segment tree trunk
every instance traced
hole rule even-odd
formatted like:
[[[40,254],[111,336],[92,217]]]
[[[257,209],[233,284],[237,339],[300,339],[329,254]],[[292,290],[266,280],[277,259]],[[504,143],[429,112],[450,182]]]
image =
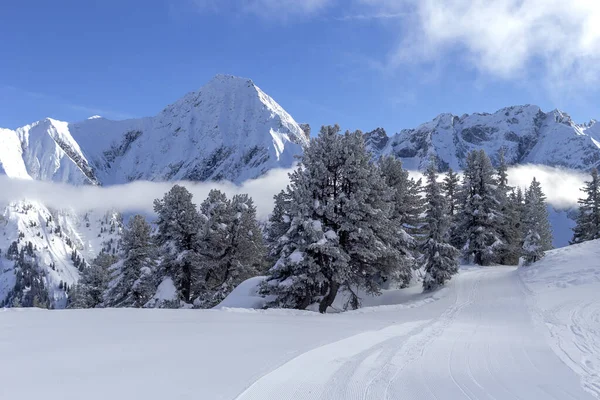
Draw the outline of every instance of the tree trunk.
[[[319,305],[319,312],[321,313],[325,313],[328,307],[330,307],[335,299],[340,285],[336,282],[330,282],[330,285],[329,290],[327,294],[321,301]]]

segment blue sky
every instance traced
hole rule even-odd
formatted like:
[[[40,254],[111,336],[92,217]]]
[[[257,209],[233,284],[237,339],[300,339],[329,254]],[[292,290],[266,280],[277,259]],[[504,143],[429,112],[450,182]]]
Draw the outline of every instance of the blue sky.
[[[153,115],[189,91],[196,90],[219,72],[251,78],[299,121],[311,123],[315,132],[321,124],[339,123],[343,129],[370,130],[382,125],[389,133],[420,124],[445,111],[460,114],[480,111],[491,112],[507,105],[533,103],[547,110],[560,107],[580,122],[600,117],[598,86],[600,58],[600,6],[585,0],[575,0],[568,11],[556,0],[499,0],[492,2],[461,0],[228,0],[72,1],[23,0],[2,3],[0,12],[0,126],[14,128],[48,116],[73,122],[97,114],[113,119]]]

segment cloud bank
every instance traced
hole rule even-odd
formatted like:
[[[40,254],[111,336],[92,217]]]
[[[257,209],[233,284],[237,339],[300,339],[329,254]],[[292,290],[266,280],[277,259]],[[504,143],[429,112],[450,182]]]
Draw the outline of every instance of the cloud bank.
[[[153,200],[161,197],[176,183],[171,182],[155,182],[141,181],[107,187],[77,186],[56,183],[27,180],[12,179],[5,176],[0,176],[0,203],[5,203],[22,200],[38,201],[49,207],[57,209],[71,209],[77,212],[84,212],[91,209],[104,210],[117,210],[125,213],[136,212],[147,214],[153,213]],[[549,203],[557,209],[571,208],[577,205],[577,199],[582,195],[580,190],[588,177],[580,172],[542,166],[526,165],[509,168],[509,184],[513,186],[528,187],[534,176],[540,181]],[[211,182],[204,183],[182,182],[177,183],[186,186],[194,196],[194,202],[198,205],[205,199],[211,189],[220,189],[230,197],[239,193],[247,193],[254,199],[259,219],[266,219],[273,209],[273,196],[286,187],[289,182],[288,174],[292,169],[274,169],[261,178],[247,181],[241,185]],[[417,179],[422,176],[419,172],[411,171],[411,176]]]
[[[162,198],[176,183],[185,186],[193,195],[193,202],[198,205],[207,197],[210,190],[218,189],[226,193],[229,198],[237,193],[247,193],[253,198],[257,208],[258,217],[263,220],[271,213],[273,206],[273,196],[286,187],[289,181],[288,177],[289,169],[273,169],[261,178],[247,181],[241,185],[237,185],[227,182],[208,182],[204,183],[190,182],[161,182],[139,181],[126,184],[103,187],[89,186],[76,186],[58,183],[30,180],[12,179],[5,176],[0,176],[0,204],[21,200],[38,201],[48,207],[58,209],[71,209],[77,212],[84,212],[91,209],[100,210],[117,210],[124,213],[137,212],[147,214],[153,213],[153,199]]]

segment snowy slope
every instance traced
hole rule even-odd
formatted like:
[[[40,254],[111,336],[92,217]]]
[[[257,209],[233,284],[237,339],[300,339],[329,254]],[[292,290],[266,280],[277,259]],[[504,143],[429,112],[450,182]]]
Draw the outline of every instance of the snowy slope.
[[[37,180],[60,182],[75,184],[99,184],[91,168],[82,153],[78,144],[71,135],[67,123],[48,118],[42,121],[17,129],[16,133],[21,143],[23,160],[30,177]]]
[[[433,120],[413,129],[406,129],[391,137],[382,150],[376,152],[375,156],[391,154],[403,159],[406,168],[423,170],[432,156],[437,158],[440,168],[444,170],[450,167],[456,170],[462,169],[468,152],[475,149],[484,149],[493,159],[501,148],[505,148],[507,161],[511,164],[522,164],[527,163],[587,170],[595,166],[600,166],[600,126],[594,121],[584,124],[576,124],[566,113],[556,110],[545,113],[537,106],[526,105],[504,108],[492,114],[482,113],[459,116],[448,114],[441,114]]]
[[[5,205],[0,205],[0,247],[2,256],[0,262],[0,303],[4,300],[15,283],[14,263],[5,257],[10,244],[17,241],[19,250],[30,242],[35,249],[36,259],[40,273],[43,277],[50,296],[51,306],[61,308],[65,306],[66,299],[64,290],[59,290],[60,281],[70,286],[79,279],[79,272],[70,258],[73,252],[89,262],[102,250],[110,251],[117,249],[121,227],[120,214],[91,211],[80,215],[68,210],[53,210],[36,201],[20,201]]]
[[[307,311],[230,309],[216,310],[166,310],[108,309],[49,311],[10,309],[0,313],[0,353],[6,362],[0,363],[1,391],[5,398],[34,399],[79,399],[84,392],[89,400],[112,398],[141,398],[147,400],[192,397],[215,400],[282,399],[323,400],[370,399],[597,399],[585,390],[575,370],[586,367],[594,371],[599,350],[590,346],[591,356],[566,363],[553,351],[551,337],[532,320],[527,300],[532,295],[521,282],[520,274],[513,268],[469,268],[457,275],[440,297],[429,301],[418,295],[398,296],[404,303],[346,313],[321,315]],[[587,291],[578,298],[577,326],[597,329],[597,281],[589,284],[596,292]],[[68,377],[70,390],[64,390],[64,381],[56,376]],[[595,347],[597,335],[584,343]],[[36,385],[27,384],[30,375],[36,377]],[[560,297],[560,288],[553,286],[554,293]],[[565,258],[567,266],[575,259]]]
[[[584,388],[596,397],[600,399],[600,239],[555,250],[548,252],[544,259],[530,267],[521,269],[521,275],[530,296],[530,306],[536,321],[555,351],[565,363],[579,375]]]

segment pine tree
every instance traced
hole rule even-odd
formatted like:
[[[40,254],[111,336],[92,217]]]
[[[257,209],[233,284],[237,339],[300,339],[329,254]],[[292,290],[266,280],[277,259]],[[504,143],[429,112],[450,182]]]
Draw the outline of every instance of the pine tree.
[[[442,186],[442,188],[448,204],[448,214],[452,219],[457,213],[459,208],[460,208],[458,195],[460,183],[459,175],[452,170],[452,168],[449,168],[445,176]]]
[[[424,209],[424,202],[421,195],[421,183],[409,177],[408,171],[403,169],[401,160],[388,156],[380,159],[378,164],[386,184],[391,191],[391,199],[393,204],[390,218],[390,222],[395,226],[398,232],[398,236],[403,238],[403,244],[409,251],[410,259],[406,259],[410,266],[414,269],[418,266],[416,262],[420,255],[417,237],[421,232],[421,226],[422,224],[421,215]],[[402,281],[404,287],[409,283],[411,276],[410,271],[405,271]]]
[[[576,221],[576,225],[574,229],[574,236],[569,244],[575,244],[600,238],[600,182],[597,170],[594,168],[591,172],[591,181],[585,182],[585,186],[582,190],[586,196],[578,200],[579,206],[579,212]]]
[[[266,243],[269,248],[269,257],[271,261],[275,262],[281,250],[281,246],[279,244],[279,239],[286,235],[291,226],[291,219],[289,214],[290,204],[291,199],[287,191],[283,190],[281,192],[274,196],[274,207],[273,211],[269,217],[268,223],[266,229]]]
[[[143,216],[136,215],[131,218],[123,232],[121,248],[124,256],[121,268],[117,270],[113,280],[113,288],[110,292],[107,301],[108,305],[120,307],[142,307],[152,296],[156,288],[154,280],[157,253],[154,241],[151,235],[152,229]]]
[[[504,216],[500,212],[500,203],[498,198],[497,183],[490,160],[483,150],[470,152],[467,158],[467,165],[464,172],[463,194],[464,198],[464,206],[458,218],[458,225],[455,231],[461,234],[460,246],[463,250],[464,255],[467,260],[472,256],[475,264],[482,265],[488,265],[498,260],[499,250],[503,245],[500,229],[503,223]]]
[[[322,128],[318,137],[311,140],[311,145],[305,150],[301,165],[290,174],[290,184],[286,190],[286,194],[290,201],[285,203],[286,214],[290,216],[290,227],[285,236],[279,237],[278,244],[277,262],[271,269],[261,292],[266,295],[274,296],[274,300],[268,305],[278,307],[304,309],[314,303],[321,303],[325,309],[329,301],[323,301],[335,296],[341,285],[350,278],[349,255],[340,248],[339,237],[335,230],[330,228],[338,221],[329,221],[328,216],[339,209],[339,194],[343,168],[342,137],[339,133],[339,126]],[[275,231],[269,236],[275,236]]]
[[[543,257],[545,251],[552,249],[552,234],[550,224],[548,218],[548,211],[545,196],[538,181],[534,178],[525,195],[524,218],[524,230],[526,233],[523,246],[523,253],[526,263],[532,263],[537,261]]]
[[[425,240],[422,246],[423,254],[421,261],[426,273],[423,283],[424,290],[428,291],[433,290],[445,284],[452,276],[458,272],[458,259],[460,252],[449,243],[449,215],[446,200],[442,194],[440,185],[437,181],[437,170],[434,162],[431,163],[426,172],[427,184],[425,188],[426,208],[425,227]]]
[[[372,294],[379,294],[383,284],[387,282],[398,284],[403,287],[407,286],[412,277],[413,257],[414,252],[411,241],[406,233],[404,226],[408,225],[416,230],[421,228],[421,213],[423,202],[420,196],[420,181],[409,180],[408,192],[404,204],[408,217],[403,226],[392,222],[392,215],[397,205],[394,199],[394,191],[386,182],[381,170],[371,163],[371,157],[365,148],[362,132],[345,132],[343,140],[346,159],[344,165],[344,178],[341,184],[341,205],[337,213],[339,230],[340,244],[349,255],[353,273],[350,280],[349,285],[362,288]],[[358,299],[353,299],[352,303],[355,308],[358,304]],[[407,206],[414,205],[414,209]]]
[[[78,282],[72,288],[69,295],[67,308],[94,308],[104,305],[104,295],[108,288],[109,279],[109,268],[115,260],[115,259],[105,253],[101,253],[92,263],[89,267],[84,269]]]
[[[198,240],[203,221],[195,205],[192,201],[192,195],[184,186],[174,185],[172,189],[161,199],[154,200],[154,209],[158,216],[156,223],[158,229],[156,240],[162,251],[163,259],[160,267],[162,275],[171,277],[179,293],[181,299],[188,304],[195,297],[192,289],[201,269],[201,258],[198,252]]]
[[[360,132],[339,134],[339,126],[322,128],[318,138],[313,139],[303,155],[301,166],[289,176],[291,183],[286,192],[287,199],[285,214],[290,217],[290,228],[278,241],[278,260],[270,272],[262,293],[274,295],[276,300],[271,304],[282,307],[305,308],[314,303],[319,303],[319,312],[325,312],[342,288],[354,293],[356,288],[362,288],[371,293],[378,293],[385,282],[407,279],[409,251],[406,247],[407,238],[400,224],[392,223],[390,218],[394,207],[391,190],[384,180],[379,169],[371,163]],[[352,307],[358,306],[359,299],[353,294]]]
[[[202,278],[199,282],[200,287],[198,291],[201,295],[195,304],[205,308],[214,306],[220,302],[238,285],[243,281],[258,274],[262,269],[266,250],[264,246],[261,232],[256,219],[256,208],[251,198],[245,194],[239,194],[228,200],[225,194],[217,190],[212,190],[207,198],[201,205],[201,212],[206,219],[205,228],[199,243],[200,252],[202,256]]]
[[[502,249],[501,256],[501,263],[507,265],[518,265],[522,252],[524,236],[523,234],[524,202],[521,189],[517,187],[517,190],[512,190],[508,197],[508,203],[505,209],[506,222],[503,226],[503,233],[506,240],[505,244]]]
[[[515,194],[512,187],[508,185],[508,166],[505,159],[505,151],[503,147],[498,154],[498,166],[496,170],[497,182],[497,193],[500,214],[504,216],[499,226],[499,232],[503,244],[498,250],[498,255],[497,262],[504,265],[517,265],[521,254],[521,242],[522,238],[519,231],[520,220],[522,216],[520,212],[520,206],[516,201]]]

